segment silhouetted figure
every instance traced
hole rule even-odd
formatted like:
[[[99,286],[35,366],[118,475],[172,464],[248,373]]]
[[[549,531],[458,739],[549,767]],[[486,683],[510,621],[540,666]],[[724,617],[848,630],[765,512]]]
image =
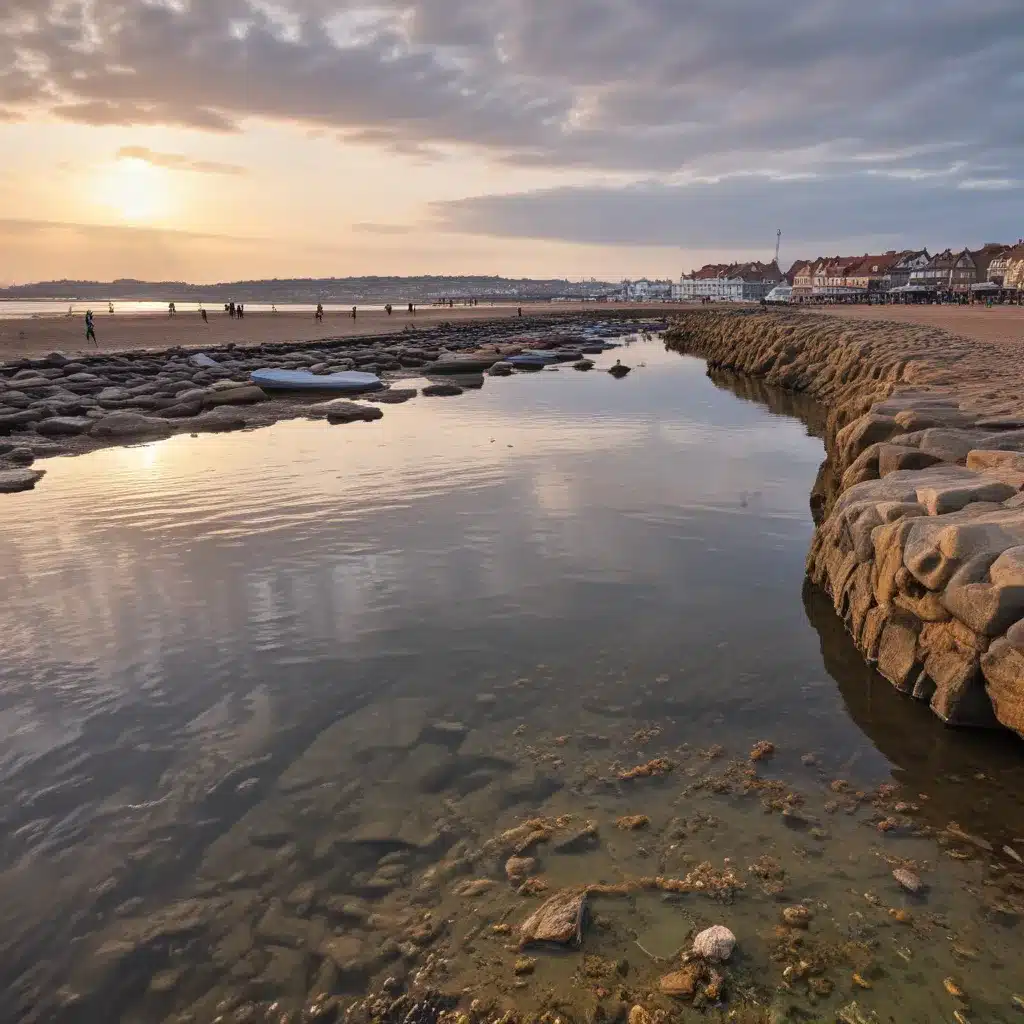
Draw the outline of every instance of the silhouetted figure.
[[[202,318],[203,322],[208,324],[208,317],[207,312],[204,308],[200,308],[200,314]]]
[[[390,316],[392,313],[392,307],[390,303],[389,303],[385,305],[386,314]]]
[[[322,303],[318,303],[316,308],[315,317],[316,322],[322,322],[324,314]]]
[[[231,318],[235,318],[236,314],[236,308],[235,304],[232,300],[228,305],[229,314]]]
[[[356,319],[357,315],[357,307],[354,305],[352,308],[351,315],[354,321]]]
[[[170,318],[176,315],[176,309],[175,304],[172,300],[168,305],[168,314]]]
[[[236,308],[238,318],[244,318],[244,304],[239,303]]]
[[[517,313],[518,317],[522,317],[523,313],[522,308],[520,305],[518,308],[517,306]]]
[[[275,314],[278,312],[277,309],[276,304],[272,304],[272,313]]]
[[[94,327],[93,314],[91,310],[88,310],[85,315],[86,337],[87,342],[91,340],[94,345],[98,345]]]
[[[408,302],[408,312],[411,316],[414,312],[414,306],[412,302]]]
[[[110,315],[114,315],[114,306],[112,302],[108,302],[108,311]]]

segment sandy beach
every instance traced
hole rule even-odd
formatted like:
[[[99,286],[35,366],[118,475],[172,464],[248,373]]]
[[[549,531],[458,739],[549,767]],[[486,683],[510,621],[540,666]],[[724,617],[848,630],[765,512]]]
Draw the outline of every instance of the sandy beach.
[[[73,354],[138,350],[161,350],[176,346],[199,349],[230,344],[290,344],[340,338],[389,335],[403,331],[410,325],[430,328],[446,321],[455,324],[516,318],[517,306],[446,307],[424,307],[411,314],[397,309],[390,317],[383,311],[369,311],[353,320],[349,314],[326,313],[323,323],[317,323],[311,313],[249,314],[239,321],[219,312],[209,314],[209,323],[205,325],[197,314],[179,314],[173,318],[161,315],[111,315],[97,312],[95,320],[98,345],[85,344],[84,316],[0,320],[0,361],[41,356],[53,351]],[[557,304],[545,303],[523,305],[523,316],[577,314],[583,311],[601,314],[679,311],[678,304],[629,305]]]
[[[989,309],[982,305],[968,306],[938,305],[892,305],[886,306],[838,305],[822,307],[800,307],[802,311],[807,311],[849,319],[898,322],[934,327],[968,338],[980,341],[1024,344],[1024,306],[995,306]]]

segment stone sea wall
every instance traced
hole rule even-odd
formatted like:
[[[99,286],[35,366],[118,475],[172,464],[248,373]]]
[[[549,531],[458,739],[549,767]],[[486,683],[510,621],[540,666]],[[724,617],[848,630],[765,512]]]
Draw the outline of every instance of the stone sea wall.
[[[1017,348],[968,340],[928,327],[894,323],[851,321],[815,313],[694,311],[681,315],[667,335],[671,348],[706,358],[710,369],[744,374],[815,398],[827,411],[825,438],[827,457],[811,497],[817,527],[807,561],[808,577],[829,595],[861,652],[898,689],[924,702],[950,726],[1004,726],[1024,736],[1024,378]]]

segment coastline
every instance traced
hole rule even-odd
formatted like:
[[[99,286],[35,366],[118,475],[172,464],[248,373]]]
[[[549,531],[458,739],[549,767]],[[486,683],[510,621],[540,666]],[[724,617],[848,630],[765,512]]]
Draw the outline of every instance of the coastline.
[[[775,311],[697,311],[681,315],[665,340],[677,350],[706,358],[710,370],[728,370],[813,397],[827,409],[826,458],[811,497],[817,527],[807,561],[808,577],[828,594],[860,651],[897,689],[925,702],[947,725],[1004,727],[1024,737],[1024,408],[1020,370],[1003,345],[964,338],[927,325]]]
[[[328,415],[323,403],[339,395],[320,392],[265,392],[250,382],[251,371],[260,368],[311,370],[323,374],[356,369],[379,375],[388,390],[358,396],[373,405],[354,405],[348,412],[378,419],[383,405],[415,398],[417,390],[402,382],[435,376],[434,363],[483,354],[464,371],[456,373],[453,366],[435,371],[439,376],[422,389],[423,396],[454,395],[485,384],[481,370],[528,347],[587,347],[586,329],[600,324],[628,332],[652,322],[668,326],[656,307],[631,307],[614,310],[561,310],[540,315],[472,317],[406,324],[390,333],[339,335],[335,325],[323,324],[332,336],[290,342],[281,337],[280,325],[267,316],[271,340],[186,347],[111,349],[78,354],[53,351],[31,358],[23,355],[0,363],[0,494],[32,489],[45,473],[32,467],[36,459],[84,453],[102,447],[157,440],[178,433],[221,432],[268,425],[284,418]],[[129,325],[124,342],[136,336]],[[208,359],[196,360],[200,350]]]
[[[242,319],[232,319],[221,311],[211,311],[206,325],[196,313],[180,313],[172,319],[165,314],[109,314],[97,308],[95,318],[98,346],[86,345],[84,314],[71,317],[44,317],[0,320],[0,364],[22,358],[39,358],[53,351],[86,356],[116,352],[161,351],[179,347],[198,350],[219,346],[286,345],[332,340],[389,337],[413,329],[424,330],[446,324],[502,324],[518,319],[516,305],[467,307],[418,307],[414,315],[397,308],[391,316],[377,309],[359,313],[354,321],[349,313],[326,312],[322,323],[317,324],[312,313],[249,313]],[[581,305],[544,303],[522,304],[524,319],[542,317],[558,320],[579,315],[595,319],[678,312],[679,304]]]

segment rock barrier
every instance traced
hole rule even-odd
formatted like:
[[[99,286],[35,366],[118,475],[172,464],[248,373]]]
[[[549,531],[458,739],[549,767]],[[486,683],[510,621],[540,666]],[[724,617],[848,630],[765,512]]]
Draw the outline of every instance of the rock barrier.
[[[898,323],[851,321],[802,312],[693,311],[681,316],[667,334],[667,343],[676,350],[705,357],[711,370],[729,370],[812,396],[828,410],[824,436],[827,456],[810,498],[817,526],[807,561],[808,577],[828,594],[862,654],[898,689],[928,704],[950,726],[1005,727],[1024,737],[1024,396],[1019,365],[1006,346],[964,339],[935,328]]]

